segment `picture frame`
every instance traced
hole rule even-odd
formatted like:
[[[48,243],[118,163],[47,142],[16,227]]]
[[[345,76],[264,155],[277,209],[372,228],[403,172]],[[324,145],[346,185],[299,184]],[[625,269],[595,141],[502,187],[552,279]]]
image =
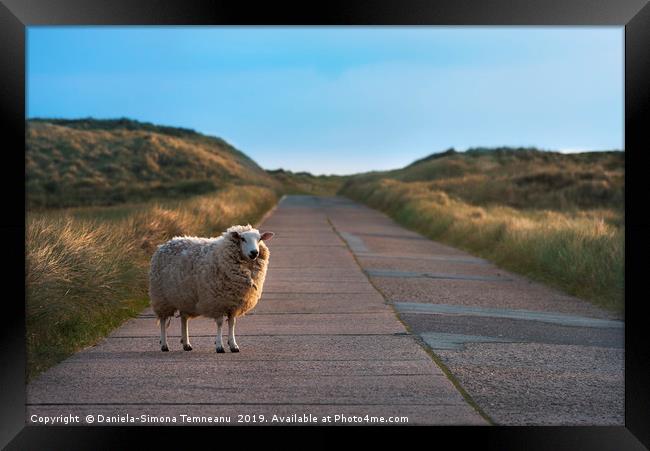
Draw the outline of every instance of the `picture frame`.
[[[10,210],[3,215],[2,226],[11,261],[3,273],[4,283],[11,287],[4,300],[5,325],[2,329],[1,352],[3,359],[0,443],[8,449],[113,449],[137,442],[136,437],[166,441],[176,435],[167,427],[41,427],[25,425],[25,356],[24,283],[20,282],[24,266],[25,199],[24,190],[24,155],[18,151],[25,148],[25,73],[26,27],[48,25],[354,25],[374,26],[495,25],[577,26],[616,25],[625,27],[625,79],[626,241],[626,245],[625,372],[625,427],[436,427],[434,440],[448,439],[460,446],[474,444],[485,449],[642,449],[650,446],[650,388],[648,381],[650,349],[643,309],[648,289],[643,283],[648,260],[643,251],[650,249],[650,225],[641,211],[649,190],[647,177],[640,173],[647,168],[648,136],[645,126],[650,99],[650,60],[647,47],[650,42],[650,7],[645,0],[621,0],[617,2],[597,0],[546,1],[542,2],[495,0],[489,2],[443,0],[330,2],[299,7],[269,3],[252,8],[247,3],[167,0],[119,1],[83,0],[32,1],[4,0],[0,5],[2,117],[5,141],[5,175],[2,180]],[[210,428],[192,426],[191,434],[214,434]]]

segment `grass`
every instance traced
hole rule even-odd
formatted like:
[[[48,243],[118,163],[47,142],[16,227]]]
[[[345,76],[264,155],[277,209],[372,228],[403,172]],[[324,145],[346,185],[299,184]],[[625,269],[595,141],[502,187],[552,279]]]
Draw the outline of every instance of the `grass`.
[[[341,189],[342,194],[385,212],[398,222],[430,238],[450,244],[492,261],[502,267],[555,287],[569,294],[585,299],[610,310],[623,313],[624,306],[624,216],[619,198],[622,194],[622,168],[612,163],[621,157],[614,155],[570,157],[580,169],[570,167],[556,173],[565,180],[560,187],[551,188],[546,184],[518,188],[512,180],[530,178],[536,184],[536,174],[552,171],[537,161],[517,161],[521,156],[508,156],[510,163],[487,169],[490,164],[498,165],[498,155],[487,155],[483,161],[464,161],[457,155],[451,153],[452,161],[444,162],[445,156],[439,158],[435,177],[422,181],[422,167],[413,175],[406,168],[398,172],[368,174],[350,178]],[[589,189],[576,189],[587,178],[570,177],[571,172],[601,171],[600,164],[609,165],[608,185],[603,187],[605,194],[596,195]],[[450,163],[452,168],[482,164],[484,173],[470,174],[466,167],[462,170],[449,170]],[[601,158],[596,162],[584,162],[588,158]],[[517,170],[512,169],[511,164],[518,166]],[[558,183],[555,178],[548,183]],[[510,196],[502,195],[509,190]]]
[[[95,343],[128,318],[135,316],[148,304],[147,289],[149,259],[157,245],[176,235],[217,235],[234,223],[256,223],[277,201],[278,193],[268,188],[257,186],[230,186],[214,193],[193,197],[185,200],[112,207],[106,212],[99,208],[75,209],[41,212],[29,212],[27,217],[26,272],[27,300],[26,311],[28,360],[27,371],[28,380],[77,351]]]
[[[33,119],[27,122],[26,150],[27,196],[30,208],[55,208],[96,205],[101,206],[172,198],[182,199],[192,195],[208,193],[232,184],[263,186],[278,190],[279,184],[250,158],[220,138],[202,135],[191,130],[159,126],[126,119],[114,120],[81,119],[77,120]]]
[[[506,206],[521,209],[577,210],[586,209],[622,209],[624,198],[624,152],[590,152],[574,154],[565,154],[528,148],[501,148],[491,149],[475,148],[462,153],[451,149],[446,152],[429,156],[404,168],[391,171],[370,173],[349,177],[345,183],[356,183],[391,179],[406,182],[428,182],[431,189],[441,191],[472,204]]]
[[[265,171],[247,156],[220,138],[204,135],[188,129],[162,126],[127,119],[101,120],[87,118],[74,120],[60,119],[32,119],[27,122],[27,140],[26,161],[28,205],[30,210],[47,210],[64,208],[116,206],[115,211],[152,201],[166,202],[170,199],[181,200],[194,195],[210,193],[229,185],[257,185],[292,194],[332,195],[339,189],[345,178],[338,176],[316,176],[303,172],[295,173],[283,170]],[[101,208],[95,208],[94,212],[104,215]]]
[[[267,170],[268,173],[283,186],[283,191],[287,194],[306,194],[320,196],[332,196],[336,194],[348,177],[347,176],[325,175],[316,176],[306,172],[295,172],[280,169],[276,170]]]

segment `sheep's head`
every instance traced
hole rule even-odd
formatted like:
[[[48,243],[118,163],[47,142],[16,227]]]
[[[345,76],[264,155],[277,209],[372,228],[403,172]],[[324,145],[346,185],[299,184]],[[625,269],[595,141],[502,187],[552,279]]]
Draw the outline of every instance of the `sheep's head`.
[[[235,227],[230,228],[227,232],[229,234],[229,238],[239,244],[242,257],[244,258],[253,261],[259,256],[259,242],[270,240],[274,235],[274,233],[269,231],[260,233],[258,230],[248,226],[247,230],[242,230],[242,228],[238,227],[239,230],[231,230]]]

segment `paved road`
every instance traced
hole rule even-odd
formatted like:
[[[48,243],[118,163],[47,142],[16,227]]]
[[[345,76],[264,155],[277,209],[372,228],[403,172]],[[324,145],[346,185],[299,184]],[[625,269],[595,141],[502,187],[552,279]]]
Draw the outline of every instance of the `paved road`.
[[[321,202],[332,224],[344,239],[373,284],[394,307],[409,330],[427,346],[486,414],[497,424],[522,425],[624,425],[624,330],[621,318],[585,302],[504,271],[487,262],[404,229],[379,212],[340,199]]]
[[[278,234],[270,243],[271,261],[264,295],[255,311],[238,322],[240,354],[217,354],[213,352],[215,327],[211,321],[198,319],[191,322],[192,352],[181,351],[179,319],[172,323],[171,353],[158,351],[158,329],[149,309],[122,326],[96,346],[83,351],[43,374],[28,386],[28,415],[80,415],[82,422],[85,415],[170,417],[182,424],[182,415],[211,417],[237,424],[238,414],[272,416],[298,422],[310,414],[320,419],[325,416],[407,416],[410,424],[488,424],[486,417],[498,424],[623,424],[623,325],[619,318],[587,303],[518,277],[461,251],[430,241],[399,226],[383,214],[341,198],[288,196],[261,226]]]
[[[189,324],[194,351],[183,352],[180,343],[180,320],[174,319],[169,340],[171,353],[159,352],[158,329],[150,309],[116,330],[97,345],[84,350],[44,373],[27,387],[27,420],[37,417],[78,416],[83,425],[87,415],[92,415],[96,424],[143,424],[138,420],[143,414],[149,425],[158,420],[188,425],[193,416],[203,423],[228,421],[232,424],[251,424],[263,414],[269,425],[287,421],[300,423],[307,419],[329,417],[339,424],[356,424],[353,417],[407,417],[409,424],[454,424],[481,425],[489,423],[466,400],[414,336],[410,334],[393,309],[373,286],[330,221],[330,214],[359,208],[342,200],[292,196],[285,199],[260,227],[277,233],[269,245],[271,251],[270,268],[262,299],[253,313],[238,321],[239,354],[215,354],[214,349],[215,322],[198,318]]]

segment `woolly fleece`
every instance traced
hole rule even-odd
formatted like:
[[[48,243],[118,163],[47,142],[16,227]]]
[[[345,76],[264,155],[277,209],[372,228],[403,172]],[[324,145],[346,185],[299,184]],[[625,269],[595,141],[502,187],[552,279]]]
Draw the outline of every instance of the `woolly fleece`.
[[[254,308],[261,296],[266,274],[270,253],[265,243],[259,240],[259,257],[252,261],[242,255],[239,240],[233,237],[230,232],[258,231],[249,225],[245,226],[231,226],[219,238],[176,237],[159,246],[151,259],[149,292],[152,308],[160,320],[173,316],[176,310],[188,317],[202,316],[216,319],[225,316],[240,316]]]

